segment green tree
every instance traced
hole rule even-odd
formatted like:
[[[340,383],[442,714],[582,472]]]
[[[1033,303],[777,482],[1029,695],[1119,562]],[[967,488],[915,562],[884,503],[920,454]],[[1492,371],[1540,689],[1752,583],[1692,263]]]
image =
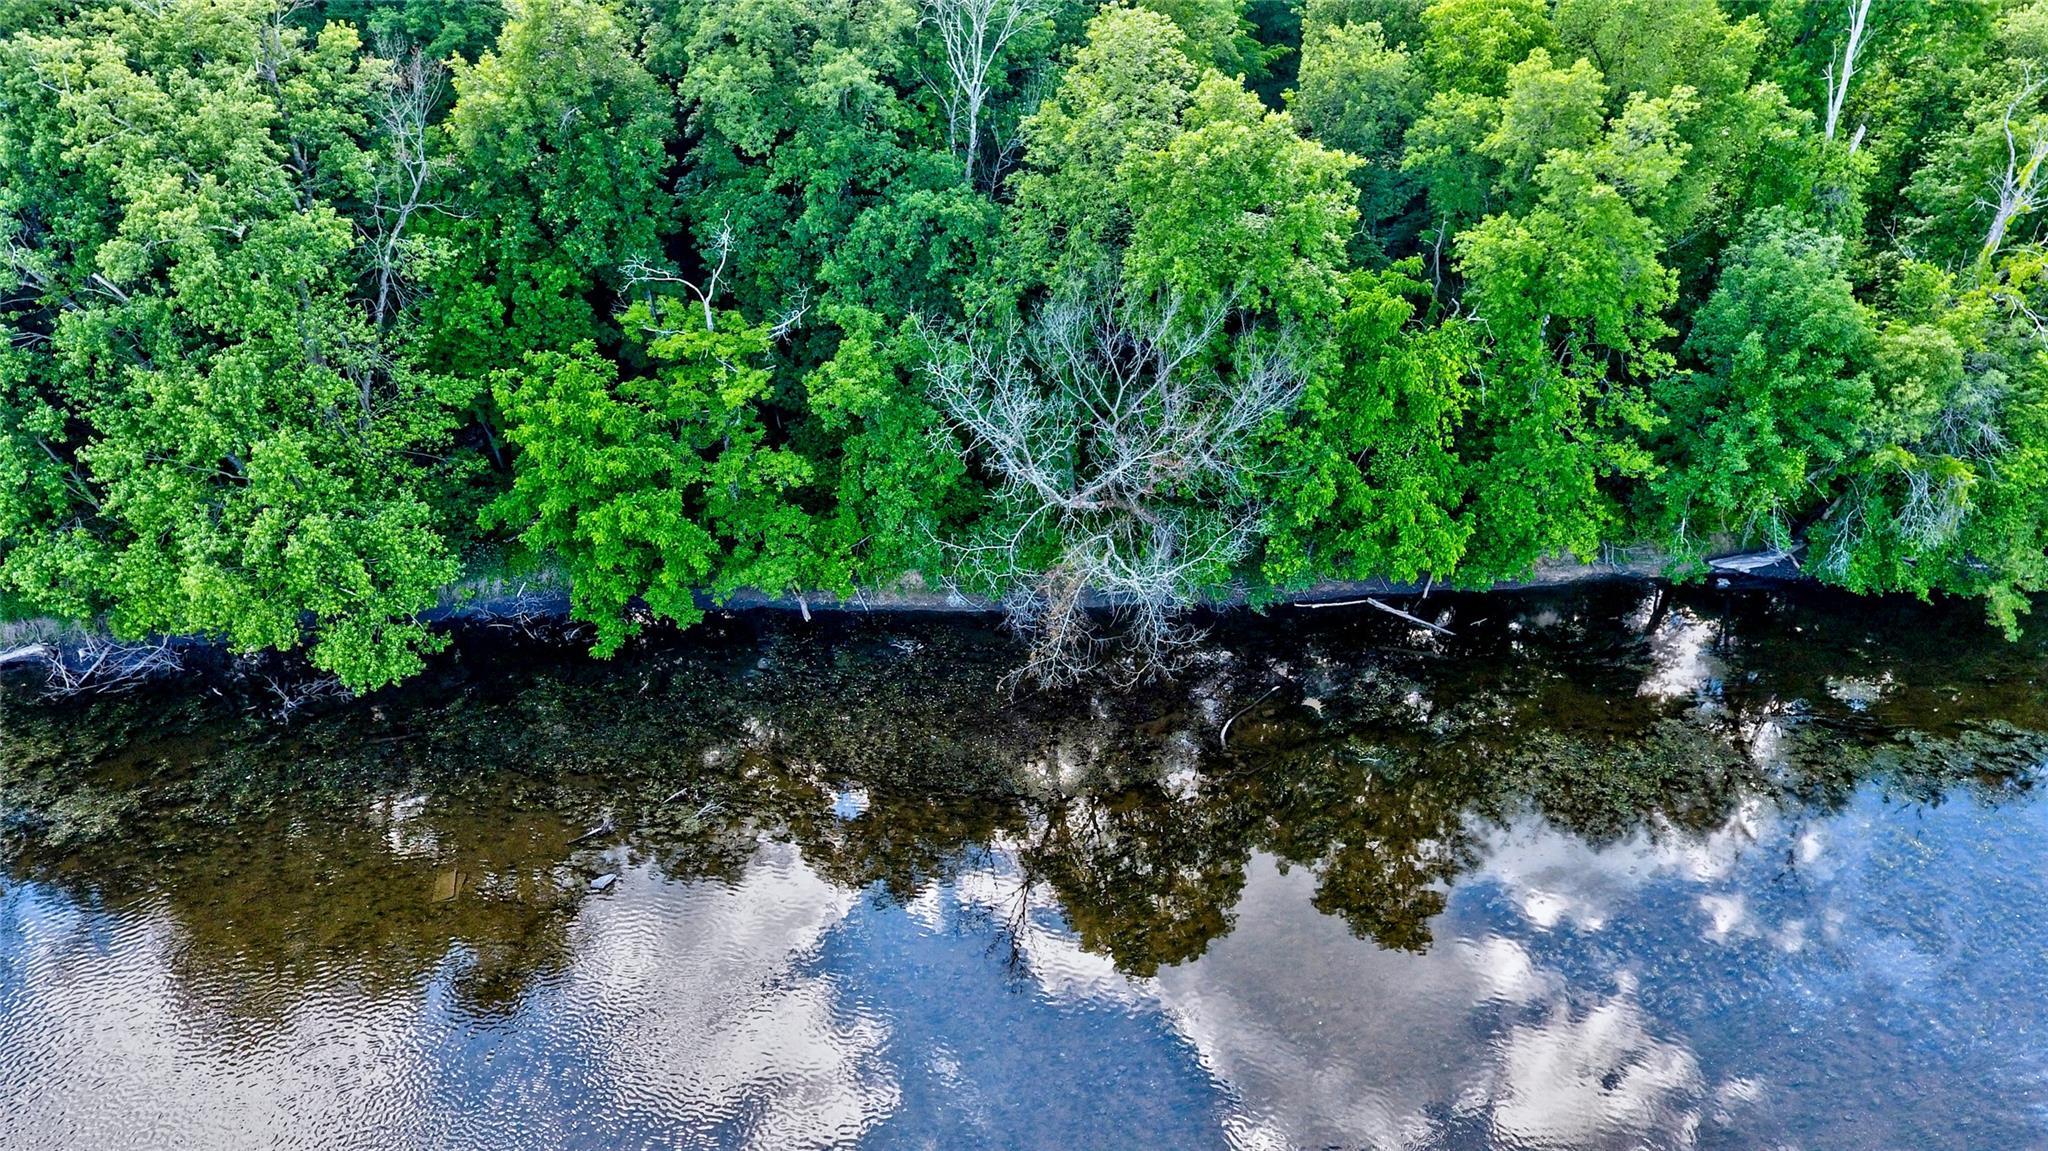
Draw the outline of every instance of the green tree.
[[[1529,177],[1535,203],[1524,212],[1492,214],[1457,239],[1456,253],[1465,293],[1486,338],[1470,445],[1474,462],[1469,576],[1495,578],[1523,571],[1539,558],[1564,553],[1588,557],[1620,518],[1612,483],[1647,476],[1653,463],[1640,442],[1651,421],[1642,386],[1669,369],[1671,359],[1661,342],[1673,332],[1663,316],[1676,297],[1676,276],[1660,259],[1664,241],[1651,215],[1682,174],[1686,149],[1675,129],[1688,107],[1683,89],[1667,99],[1634,98],[1587,147],[1553,149]],[[1534,55],[1517,76],[1546,83],[1555,70]]]
[[[1268,111],[1243,85],[1211,71],[1183,90],[1194,69],[1178,51],[1179,31],[1153,12],[1105,7],[1059,89],[1033,120],[1010,223],[1018,257],[1011,282],[934,352],[928,370],[934,395],[994,488],[987,509],[952,550],[956,573],[979,590],[1007,596],[1036,640],[1029,671],[1050,683],[1077,675],[1094,645],[1083,598],[1094,591],[1114,595],[1132,625],[1140,669],[1154,669],[1185,638],[1176,616],[1197,594],[1231,581],[1256,547],[1268,510],[1263,433],[1293,411],[1313,350],[1342,298],[1343,252],[1357,213],[1347,175],[1356,160],[1301,138],[1288,115]],[[1120,100],[1127,86],[1150,76],[1139,112]]]
[[[1843,273],[1843,243],[1781,213],[1766,213],[1723,258],[1719,283],[1696,317],[1684,350],[1702,365],[1701,370],[1673,375],[1658,392],[1673,440],[1670,462],[1656,485],[1679,556],[1696,558],[1718,532],[1789,549],[1797,522],[1825,499],[1862,445],[1863,425],[1875,398],[1869,366],[1877,350],[1873,321]]]
[[[962,166],[938,137],[916,141],[917,128],[934,129],[894,82],[906,68],[920,18],[912,0],[873,3],[850,0],[672,0],[673,11],[657,25],[656,63],[679,77],[678,89],[689,128],[696,137],[680,187],[686,216],[701,246],[726,227],[736,236],[729,286],[740,309],[759,316],[778,315],[806,290],[866,210],[916,193],[957,187]],[[944,66],[932,59],[930,74],[943,76]]]
[[[1833,151],[1821,174],[1823,202],[1816,209],[1880,244],[1892,230],[1909,176],[1921,166],[1928,148],[1942,138],[1983,84],[1987,52],[1996,42],[2003,3],[1954,3],[1947,0],[1874,0],[1868,12],[1867,29],[1845,97]],[[1828,106],[1827,77],[1840,74],[1851,10],[1842,4],[1810,4],[1795,0],[1739,0],[1728,7],[1757,15],[1764,30],[1763,71],[1788,96],[1790,106],[1823,117]]]
[[[1926,157],[1904,191],[1918,214],[1910,221],[1913,249],[1920,258],[1958,270],[1976,265],[1988,272],[2005,246],[2028,244],[2038,237],[2038,222],[2032,218],[2043,176],[2041,158],[2048,153],[2048,102],[2042,81],[2048,77],[2048,3],[2035,3],[2010,12],[2000,26],[2000,58],[1984,62],[1979,88],[1954,122],[1927,144]]]
[[[1408,51],[1420,50],[1425,34],[1424,12],[1431,0],[1307,0],[1302,6],[1302,22],[1304,42],[1310,27],[1362,26],[1369,23],[1379,24],[1389,45]]]
[[[1185,34],[1185,54],[1199,65],[1213,67],[1224,75],[1255,85],[1264,77],[1269,62],[1275,54],[1259,42],[1255,35],[1255,27],[1246,17],[1244,0],[1137,0],[1141,6],[1166,16]]]
[[[1874,403],[1862,420],[1867,450],[1845,468],[1834,498],[1809,531],[1807,570],[1857,592],[1902,591],[1924,596],[1936,591],[1984,597],[1992,621],[2015,634],[2018,616],[2030,610],[2029,594],[2048,587],[2048,479],[2043,434],[2048,428],[2048,373],[2044,373],[2037,314],[2048,263],[2032,244],[2001,259],[1989,279],[1967,286],[1932,266],[1908,262],[1899,271],[1887,319],[1879,331],[1873,365]]]
[[[454,254],[434,275],[422,311],[428,345],[437,363],[476,378],[538,349],[562,350],[610,334],[601,308],[607,294],[620,287],[623,265],[659,254],[657,238],[674,207],[664,181],[667,142],[673,132],[672,97],[635,56],[633,29],[618,10],[600,0],[528,0],[477,62],[454,67],[456,103],[445,124],[456,165],[450,212],[435,217],[453,242]]]
[[[1181,117],[1179,132],[1161,149],[1131,156],[1123,167],[1125,188],[1119,193],[1132,215],[1131,237],[1121,263],[1126,284],[1140,296],[1178,299],[1194,309],[1228,305],[1251,313],[1272,313],[1289,325],[1330,313],[1336,301],[1336,276],[1357,214],[1347,177],[1357,160],[1301,138],[1287,114],[1271,112],[1237,82],[1212,73],[1198,86]]]
[[[1390,44],[1380,23],[1323,23],[1313,7],[1305,20],[1297,87],[1288,94],[1288,108],[1310,136],[1327,146],[1361,158],[1353,177],[1359,188],[1359,210],[1364,229],[1361,255],[1378,255],[1412,243],[1417,226],[1400,222],[1417,194],[1413,178],[1402,170],[1402,140],[1419,114],[1427,94],[1405,47]]]
[[[1019,265],[1014,275],[1052,283],[1090,275],[1111,261],[1130,233],[1132,215],[1122,186],[1125,157],[1163,148],[1178,131],[1180,115],[1191,99],[1200,74],[1182,51],[1186,38],[1171,21],[1151,11],[1106,6],[1088,25],[1087,39],[1055,91],[1024,124],[1027,166],[1013,178],[1017,237],[1009,257]]]
[[[1309,377],[1296,417],[1275,437],[1272,516],[1265,544],[1263,575],[1280,587],[1326,578],[1414,580],[1428,573],[1447,576],[1461,563],[1471,528],[1461,515],[1467,472],[1453,440],[1472,398],[1466,379],[1472,364],[1469,328],[1417,324],[1415,299],[1426,295],[1424,285],[1412,278],[1420,263],[1410,262],[1382,273],[1354,272],[1346,279],[1344,307],[1335,318],[1323,365]]]
[[[370,44],[395,41],[420,49],[427,58],[441,61],[453,55],[472,61],[493,43],[508,16],[500,0],[321,0],[304,8],[303,23],[313,31],[328,22],[348,23],[357,27]]]
[[[430,504],[437,476],[428,463],[447,441],[465,390],[415,367],[351,296],[367,261],[359,238],[372,222],[343,214],[374,182],[376,135],[364,106],[383,64],[363,56],[353,29],[331,24],[313,39],[255,1],[195,5],[90,7],[0,41],[0,233],[9,252],[5,316],[15,354],[0,362],[0,474],[0,580],[20,605],[79,619],[103,616],[118,636],[192,632],[222,637],[238,650],[299,647],[313,625],[312,662],[362,689],[407,676],[438,643],[415,619],[457,570]]]
[[[910,571],[936,574],[946,568],[939,541],[950,538],[980,507],[963,459],[942,416],[926,396],[922,373],[929,353],[918,317],[898,319],[894,328],[882,313],[844,307],[834,309],[833,321],[842,334],[833,354],[804,378],[805,405],[812,418],[804,433],[806,456],[819,461],[818,486],[832,491],[831,512],[820,521],[816,546],[841,557],[853,579],[865,586],[883,585]]]
[[[707,589],[715,598],[747,586],[779,590],[845,586],[842,574],[820,569],[808,545],[812,523],[796,497],[814,474],[801,454],[770,443],[760,409],[771,378],[758,363],[769,348],[770,332],[729,313],[708,330],[696,302],[658,298],[629,308],[623,321],[654,367],[649,373],[625,375],[588,340],[569,350],[529,352],[523,367],[495,373],[493,387],[506,419],[508,440],[518,449],[512,487],[486,512],[489,524],[514,529],[526,548],[560,559],[571,577],[574,614],[597,626],[596,654],[609,657],[642,626],[627,609],[637,597],[654,615],[686,626],[702,617],[695,593]]]
[[[1459,92],[1498,97],[1506,88],[1509,68],[1525,60],[1531,51],[1553,45],[1554,35],[1544,0],[1433,0],[1422,13],[1423,38],[1420,47],[1424,73],[1435,92]]]

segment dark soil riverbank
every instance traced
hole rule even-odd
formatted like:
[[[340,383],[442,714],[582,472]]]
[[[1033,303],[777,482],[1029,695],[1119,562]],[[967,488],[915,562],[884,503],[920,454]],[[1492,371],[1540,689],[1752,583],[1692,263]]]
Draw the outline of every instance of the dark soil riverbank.
[[[237,657],[206,636],[157,637],[142,641],[120,641],[96,626],[45,617],[0,623],[0,686],[33,690],[37,684],[57,694],[120,689],[174,674],[237,670],[270,676],[307,673],[293,652]],[[422,619],[449,628],[489,626],[551,633],[564,642],[580,642],[582,628],[571,621],[568,581],[545,570],[530,577],[479,577],[452,584]],[[705,594],[699,601],[710,610],[814,613],[1000,615],[1001,602],[928,585],[914,576],[885,588],[865,589],[848,598],[826,593],[774,594],[743,588],[720,602]],[[1414,604],[1392,604],[1449,590],[1439,583],[1373,579],[1322,582],[1257,603],[1257,610],[1284,607],[1318,608],[1364,604],[1399,615]],[[1621,556],[1588,563],[1562,561],[1539,565],[1527,578],[1496,582],[1480,592],[1507,592],[1555,589],[1602,581],[1664,582],[1669,558],[1654,554],[1643,559]],[[1759,564],[1755,555],[1715,561],[1718,585],[1808,581],[1789,558]],[[1197,606],[1211,612],[1246,608],[1252,597],[1235,590]],[[1099,596],[1089,606],[1108,610],[1115,601]]]

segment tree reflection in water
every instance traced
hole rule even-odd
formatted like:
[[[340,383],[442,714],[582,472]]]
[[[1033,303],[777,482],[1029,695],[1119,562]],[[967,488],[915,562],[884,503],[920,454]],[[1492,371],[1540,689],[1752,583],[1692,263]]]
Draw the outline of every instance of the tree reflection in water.
[[[1827,808],[1869,778],[1922,800],[1961,788],[1989,801],[2028,787],[2048,745],[2038,642],[1953,641],[1981,630],[1966,610],[1749,595],[1679,594],[1615,585],[1564,594],[1435,598],[1459,633],[1451,640],[1375,614],[1299,613],[1221,627],[1185,681],[1116,694],[1087,689],[1015,698],[999,688],[1015,652],[976,622],[733,618],[686,637],[650,640],[611,664],[476,633],[424,681],[277,726],[207,686],[52,708],[6,698],[0,780],[10,870],[108,906],[158,901],[181,931],[176,970],[193,1003],[259,1025],[340,973],[384,987],[414,986],[454,958],[463,1008],[498,1015],[569,959],[571,928],[597,874],[647,866],[672,879],[739,882],[765,839],[793,843],[807,867],[834,885],[904,905],[1001,855],[1018,886],[988,923],[1010,933],[1048,901],[1087,950],[1140,977],[1195,959],[1229,931],[1255,855],[1309,873],[1314,907],[1388,949],[1426,951],[1451,884],[1483,862],[1500,828],[1531,813],[1595,845],[1632,836],[1696,838],[1727,824],[1745,798],[1768,794]],[[858,785],[866,806],[850,813],[833,796]],[[575,843],[608,817],[619,830]]]

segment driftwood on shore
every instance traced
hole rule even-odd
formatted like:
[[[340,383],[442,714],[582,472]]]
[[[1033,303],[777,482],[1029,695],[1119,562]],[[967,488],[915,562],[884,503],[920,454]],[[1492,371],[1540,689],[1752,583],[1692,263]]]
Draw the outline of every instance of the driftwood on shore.
[[[1794,552],[1780,549],[1762,552],[1745,553],[1707,559],[1708,566],[1717,572],[1754,576],[1781,567],[1788,567],[1795,572],[1800,569]]]
[[[120,641],[101,633],[74,630],[48,639],[19,644],[0,653],[0,670],[39,669],[44,673],[43,694],[51,698],[90,693],[113,693],[133,689],[159,676],[183,670],[181,648],[192,644],[164,637],[135,643]]]
[[[1295,605],[1307,609],[1350,607],[1355,606],[1369,606],[1440,634],[1448,636],[1456,636],[1450,629],[1439,624],[1422,618],[1404,610],[1392,606],[1373,596],[1352,600],[1321,602],[1308,602]]]
[[[49,659],[55,655],[55,649],[45,643],[35,643],[20,646],[0,652],[0,667]]]

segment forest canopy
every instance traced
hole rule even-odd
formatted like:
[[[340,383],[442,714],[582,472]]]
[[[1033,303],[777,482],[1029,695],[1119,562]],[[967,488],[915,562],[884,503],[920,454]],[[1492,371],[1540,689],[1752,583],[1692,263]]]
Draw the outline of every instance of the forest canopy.
[[[529,567],[563,574],[605,654],[652,616],[685,624],[738,588],[847,595],[912,577],[1004,600],[1035,638],[1032,669],[1055,681],[1085,666],[1091,596],[1117,605],[1141,645],[1171,648],[1188,604],[1227,590],[1259,602],[1319,580],[1379,577],[1479,586],[1557,559],[1636,547],[1687,579],[1729,550],[1778,551],[1815,578],[1859,592],[1975,596],[2008,632],[2048,580],[2048,247],[2037,213],[2048,155],[2048,0],[583,0],[0,0],[0,614],[99,621],[118,635],[208,634],[240,650],[295,649],[358,690],[405,678],[443,641],[420,618],[464,574]]]

